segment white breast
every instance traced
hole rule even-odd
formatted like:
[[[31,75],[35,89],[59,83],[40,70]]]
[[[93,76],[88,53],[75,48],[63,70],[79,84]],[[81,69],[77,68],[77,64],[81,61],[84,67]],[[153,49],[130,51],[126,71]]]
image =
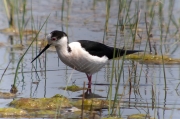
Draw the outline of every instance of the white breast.
[[[79,42],[73,42],[69,44],[70,49],[71,47],[71,52],[69,52],[68,53],[67,48],[62,48],[56,47],[57,52],[61,61],[72,68],[73,68],[81,72],[84,72],[88,74],[92,74],[97,72],[98,71],[108,62],[108,58],[105,56],[101,57],[95,56],[90,55],[89,53],[82,48]]]

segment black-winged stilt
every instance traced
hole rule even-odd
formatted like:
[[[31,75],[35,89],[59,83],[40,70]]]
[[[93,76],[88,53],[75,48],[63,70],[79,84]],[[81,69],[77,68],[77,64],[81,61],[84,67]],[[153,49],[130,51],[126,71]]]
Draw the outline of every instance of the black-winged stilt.
[[[93,74],[99,71],[103,66],[107,64],[107,63],[110,59],[122,56],[126,54],[126,55],[138,52],[142,52],[139,50],[128,50],[120,49],[112,47],[107,46],[101,43],[96,42],[92,41],[85,40],[81,40],[74,42],[72,42],[68,44],[68,38],[67,34],[61,31],[56,30],[54,31],[53,31],[49,34],[47,36],[48,43],[46,47],[32,60],[32,62],[35,60],[45,51],[52,45],[53,46],[55,46],[57,53],[62,62],[72,68],[78,71],[86,73],[88,80],[88,87],[87,94],[89,90],[90,94],[91,92],[91,82],[92,74]]]

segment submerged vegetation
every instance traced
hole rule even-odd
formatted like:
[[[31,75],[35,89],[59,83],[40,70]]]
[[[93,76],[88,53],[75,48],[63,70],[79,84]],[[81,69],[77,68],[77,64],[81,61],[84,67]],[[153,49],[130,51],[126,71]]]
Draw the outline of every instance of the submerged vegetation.
[[[179,33],[180,21],[178,0],[135,0],[101,0],[85,1],[79,0],[75,1],[69,0],[55,1],[51,2],[43,0],[38,1],[34,0],[3,0],[1,6],[5,8],[1,11],[0,18],[8,18],[1,23],[0,34],[1,41],[0,42],[1,54],[5,50],[6,54],[1,57],[1,81],[2,88],[0,93],[0,97],[5,100],[17,97],[19,98],[8,103],[10,107],[0,108],[0,117],[40,117],[78,119],[101,119],[122,119],[120,118],[135,119],[155,118],[164,117],[171,118],[180,116],[176,109],[179,109],[178,102],[175,97],[179,98],[179,63],[180,65],[179,46],[180,37]],[[93,95],[85,94],[86,85],[83,86],[84,76],[76,72],[61,64],[54,52],[54,47],[50,48],[48,58],[46,52],[43,57],[39,58],[35,63],[31,64],[31,60],[47,43],[45,35],[55,29],[65,31],[72,40],[87,39],[95,40],[111,46],[126,49],[142,50],[144,52],[125,56],[113,60],[98,74],[93,79]],[[84,99],[89,96],[93,99]],[[167,108],[171,111],[166,113]],[[61,94],[63,95],[55,95],[55,93]],[[94,98],[99,95],[99,98]]]

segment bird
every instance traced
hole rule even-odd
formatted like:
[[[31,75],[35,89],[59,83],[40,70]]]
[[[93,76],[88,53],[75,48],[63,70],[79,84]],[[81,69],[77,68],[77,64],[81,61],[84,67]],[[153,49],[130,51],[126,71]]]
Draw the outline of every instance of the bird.
[[[68,36],[65,32],[57,30],[55,30],[53,31],[46,36],[48,43],[44,48],[31,62],[31,63],[35,60],[45,51],[51,46],[55,46],[56,50],[57,53],[61,61],[68,66],[78,71],[83,72],[85,73],[88,79],[88,87],[86,93],[91,93],[91,83],[92,75],[97,72],[111,60],[111,59],[119,57],[125,55],[132,54],[138,52],[143,52],[140,50],[128,50],[111,47],[99,42],[87,40],[80,40],[73,42],[69,43]]]

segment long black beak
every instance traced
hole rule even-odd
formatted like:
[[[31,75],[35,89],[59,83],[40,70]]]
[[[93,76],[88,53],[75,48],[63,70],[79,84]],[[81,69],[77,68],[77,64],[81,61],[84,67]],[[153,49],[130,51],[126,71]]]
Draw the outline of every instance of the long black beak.
[[[32,60],[31,63],[35,60],[45,51],[50,47],[50,44],[47,44],[45,48]]]

